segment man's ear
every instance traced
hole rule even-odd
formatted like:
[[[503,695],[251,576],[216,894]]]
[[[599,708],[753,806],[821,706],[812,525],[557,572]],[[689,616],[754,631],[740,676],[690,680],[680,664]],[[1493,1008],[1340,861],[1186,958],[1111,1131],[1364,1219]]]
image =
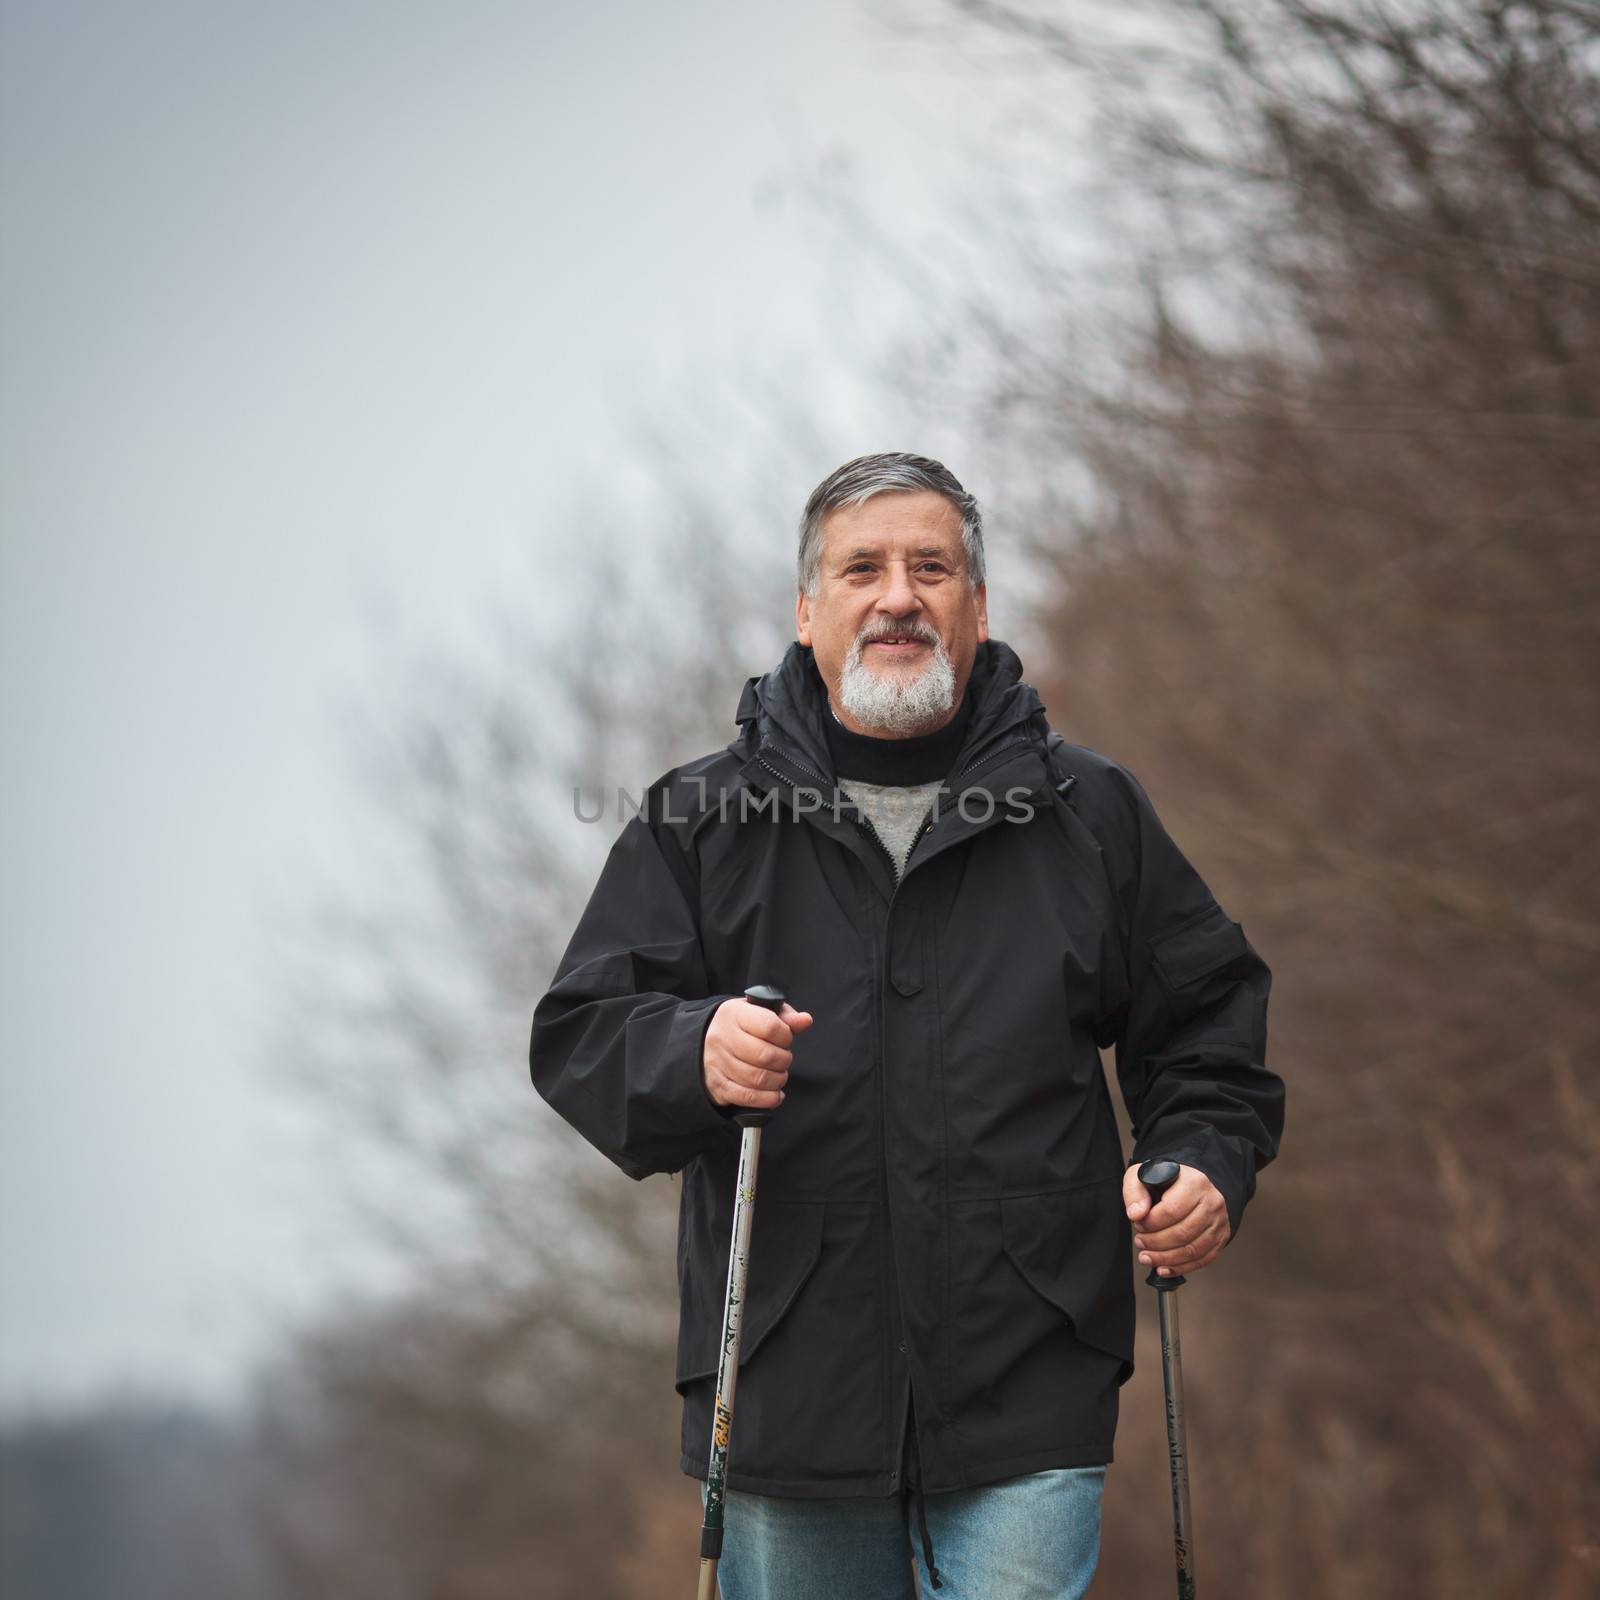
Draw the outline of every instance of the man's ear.
[[[810,633],[810,606],[809,597],[803,589],[797,592],[796,611],[796,639],[803,646],[809,647],[812,643]]]
[[[989,638],[987,614],[987,607],[986,584],[980,584],[975,592],[978,623],[978,642],[986,642]]]

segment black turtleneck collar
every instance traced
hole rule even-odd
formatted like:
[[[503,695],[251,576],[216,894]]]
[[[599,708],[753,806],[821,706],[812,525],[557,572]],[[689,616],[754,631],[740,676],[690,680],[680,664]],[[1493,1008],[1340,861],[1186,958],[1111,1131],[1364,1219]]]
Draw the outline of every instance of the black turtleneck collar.
[[[938,781],[949,776],[966,735],[973,699],[970,685],[954,717],[944,727],[925,735],[899,739],[868,736],[849,731],[828,708],[824,719],[826,736],[836,777],[878,785],[910,786]]]

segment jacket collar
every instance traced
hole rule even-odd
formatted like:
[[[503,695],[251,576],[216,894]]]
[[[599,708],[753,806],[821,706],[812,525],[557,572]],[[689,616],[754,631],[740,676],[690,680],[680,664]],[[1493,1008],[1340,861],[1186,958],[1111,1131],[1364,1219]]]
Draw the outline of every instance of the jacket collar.
[[[774,750],[833,784],[834,775],[824,722],[830,714],[826,690],[815,664],[811,648],[795,642],[767,675],[747,680],[736,715],[742,733],[729,749],[747,759],[763,749]],[[1022,680],[1022,663],[1008,644],[992,639],[978,645],[969,685],[972,708],[967,734],[952,769],[957,774],[1017,738],[1018,725],[1043,716],[1044,707],[1033,687]]]

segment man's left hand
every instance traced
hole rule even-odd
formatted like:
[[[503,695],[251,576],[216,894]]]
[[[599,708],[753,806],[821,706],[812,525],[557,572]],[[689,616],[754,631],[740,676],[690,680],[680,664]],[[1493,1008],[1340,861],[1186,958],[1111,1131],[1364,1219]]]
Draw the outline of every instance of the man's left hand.
[[[1158,1206],[1151,1208],[1149,1191],[1139,1179],[1137,1166],[1130,1167],[1124,1176],[1123,1197],[1127,1214],[1135,1226],[1134,1240],[1142,1265],[1155,1267],[1161,1277],[1193,1273],[1213,1263],[1232,1235],[1225,1201],[1213,1182],[1196,1168],[1180,1164],[1179,1175],[1165,1191]]]

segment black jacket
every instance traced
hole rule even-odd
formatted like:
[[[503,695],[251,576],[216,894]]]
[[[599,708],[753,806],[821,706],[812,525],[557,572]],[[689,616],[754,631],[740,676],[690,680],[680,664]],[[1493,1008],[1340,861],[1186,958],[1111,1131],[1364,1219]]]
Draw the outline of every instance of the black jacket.
[[[532,1027],[531,1075],[542,1096],[631,1177],[681,1170],[677,1387],[684,1396],[683,1469],[705,1476],[740,1131],[702,1087],[702,1041],[716,1007],[754,983],[775,983],[816,1022],[796,1039],[787,1099],[764,1134],[729,1478],[731,1488],[796,1497],[890,1494],[905,1486],[907,1431],[929,1493],[1111,1459],[1118,1386],[1132,1371],[1134,1315],[1130,1230],[1120,1198],[1125,1162],[1097,1049],[1115,1044],[1118,1078],[1136,1133],[1132,1159],[1168,1155],[1203,1170],[1224,1194],[1233,1228],[1282,1131],[1283,1083],[1263,1066],[1269,971],[1173,843],[1132,775],[1097,753],[1055,741],[1013,651],[990,641],[976,655],[968,733],[939,816],[924,824],[899,885],[885,849],[846,801],[834,809],[824,689],[809,650],[794,644],[776,669],[745,687],[732,746],[663,776],[621,832]]]

